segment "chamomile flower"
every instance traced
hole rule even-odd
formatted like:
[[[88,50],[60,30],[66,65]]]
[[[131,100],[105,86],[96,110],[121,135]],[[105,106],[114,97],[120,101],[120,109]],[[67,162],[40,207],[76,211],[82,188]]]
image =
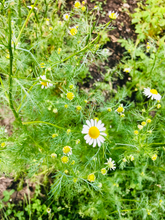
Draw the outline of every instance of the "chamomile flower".
[[[49,25],[49,19],[47,17],[46,22],[46,24]]]
[[[86,7],[84,6],[80,9],[84,12],[86,9]]]
[[[51,156],[53,159],[57,157],[57,154],[53,153],[52,152]]]
[[[151,97],[151,100],[155,99],[156,100],[160,100],[161,99],[161,95],[158,93],[156,89],[144,88],[144,90],[143,94],[149,98]]]
[[[96,177],[95,177],[94,173],[90,173],[92,174],[89,174],[87,178],[89,182],[94,182]]]
[[[41,82],[39,83],[43,86],[41,86],[42,90],[44,87],[46,89],[54,85],[48,82],[39,81]],[[45,75],[40,76],[41,79],[43,80],[47,80]]]
[[[138,125],[139,130],[143,129],[143,126],[142,125]]]
[[[70,155],[72,154],[72,148],[69,146],[65,146],[63,149],[63,153],[69,156]]]
[[[49,30],[52,31],[53,29],[53,27],[49,27]]]
[[[76,144],[79,144],[80,143],[80,139],[77,139],[76,142]]]
[[[105,175],[107,174],[107,172],[106,168],[102,168],[101,171],[102,174]]]
[[[47,213],[50,213],[51,211],[51,209],[49,208],[47,208]]]
[[[29,6],[26,6],[30,9],[32,9],[33,5]],[[36,10],[38,10],[38,8],[36,7],[33,8]]]
[[[75,1],[74,7],[78,9],[78,7],[79,9],[81,5],[79,1]]]
[[[106,127],[105,129],[104,125],[101,121],[100,119],[97,123],[97,120],[94,121],[92,118],[89,122],[89,120],[86,120],[87,125],[83,125],[83,128],[82,133],[85,134],[84,138],[89,145],[92,145],[93,143],[93,147],[95,147],[97,143],[100,148],[101,144],[102,143],[105,141],[104,137],[101,136],[106,136],[106,134],[102,132],[106,130]]]
[[[77,111],[79,111],[83,108],[81,106],[76,106]]]
[[[125,68],[123,71],[127,73],[129,73],[131,70],[131,68]]]
[[[56,133],[54,134],[52,134],[52,138],[54,138],[58,136],[58,134]]]
[[[145,124],[147,123],[143,121],[141,124],[143,126],[147,125]]]
[[[147,119],[146,121],[147,123],[151,123],[151,119]]]
[[[155,154],[151,157],[154,162],[157,158],[157,154]]]
[[[76,27],[72,27],[71,29],[70,27],[69,34],[73,36],[77,34],[78,31]]]
[[[116,13],[113,11],[109,11],[108,16],[109,14],[109,18],[113,20],[117,19],[118,15],[118,13]]]
[[[116,168],[115,160],[114,162],[112,159],[113,158],[109,158],[108,160],[107,158],[107,163],[104,164],[108,164],[107,165],[110,170],[115,170]]]
[[[112,108],[108,107],[110,108],[107,108],[107,111],[110,112],[112,111]]]
[[[63,17],[64,20],[67,21],[69,20],[70,16],[69,14],[64,14]]]
[[[63,163],[68,163],[69,162],[69,158],[66,156],[65,156],[61,157],[62,164]]]
[[[74,95],[72,92],[68,92],[66,95],[67,99],[71,101],[75,96]]]
[[[115,111],[119,113],[119,114],[123,113],[125,109],[123,108],[123,104],[121,104]]]
[[[3,148],[7,145],[4,143],[5,142],[1,143],[1,147]]]
[[[58,48],[57,52],[58,50],[58,53],[59,55],[62,49],[60,48]]]
[[[138,130],[134,130],[134,134],[137,135],[138,135],[139,131],[138,133]]]
[[[158,109],[162,107],[160,106],[162,105],[158,104],[156,105]]]
[[[45,63],[40,63],[40,67],[43,68],[45,68]]]

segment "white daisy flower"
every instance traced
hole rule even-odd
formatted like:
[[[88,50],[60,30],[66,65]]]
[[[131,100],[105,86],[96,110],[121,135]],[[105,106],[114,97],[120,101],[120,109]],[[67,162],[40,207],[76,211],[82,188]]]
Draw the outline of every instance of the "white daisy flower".
[[[104,137],[101,136],[106,136],[106,134],[102,132],[106,130],[106,127],[105,129],[104,125],[101,121],[100,119],[97,123],[97,121],[95,118],[95,122],[92,118],[89,122],[89,120],[86,120],[87,125],[83,125],[83,128],[82,133],[84,134],[88,134],[84,136],[84,138],[89,145],[92,145],[93,143],[93,147],[95,147],[97,143],[100,148],[101,144],[102,143],[105,141]]]
[[[32,9],[33,5],[29,6],[26,6],[30,9]],[[36,7],[33,8],[36,10],[38,10],[38,8]]]
[[[113,12],[115,11],[109,11],[108,16],[109,14],[109,18],[115,20],[118,16],[120,14]]]
[[[115,160],[114,162],[112,159],[113,158],[109,158],[108,160],[107,158],[107,163],[104,164],[108,164],[107,165],[110,170],[115,170],[116,168]]]
[[[68,14],[64,14],[63,17],[64,20],[67,21],[69,20],[70,15]]]
[[[41,86],[42,90],[44,87],[46,89],[54,85],[48,82],[39,81],[41,82],[39,83],[43,86]],[[40,76],[41,79],[46,80],[47,80],[45,75]]]
[[[154,98],[156,100],[160,100],[161,99],[161,95],[158,93],[156,89],[144,88],[144,90],[143,94],[149,98],[151,97],[152,101]]]
[[[131,68],[124,68],[124,72],[129,73],[131,70]]]

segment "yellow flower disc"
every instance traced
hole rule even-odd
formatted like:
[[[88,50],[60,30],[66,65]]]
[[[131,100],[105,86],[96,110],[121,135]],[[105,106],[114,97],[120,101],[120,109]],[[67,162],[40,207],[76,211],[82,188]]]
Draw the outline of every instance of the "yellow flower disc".
[[[108,16],[112,19],[116,19],[117,17],[115,13],[112,13]]]
[[[157,96],[158,93],[156,89],[152,89],[149,91],[153,94],[156,94]]]
[[[72,28],[70,31],[70,34],[73,36],[77,34],[77,29],[76,28]]]
[[[93,182],[94,182],[96,177],[95,176],[93,173],[91,174],[89,174],[88,177],[88,181]]]
[[[124,109],[121,105],[120,107],[117,108],[117,112],[120,113],[122,113]]]
[[[69,160],[70,159],[66,156],[63,156],[61,159],[62,163],[67,163]]]
[[[74,98],[74,94],[72,92],[68,92],[67,95],[67,99],[72,100]]]
[[[81,7],[80,6],[80,2],[77,1],[77,3],[76,1],[74,7],[77,8]]]
[[[95,126],[94,126],[90,127],[90,128],[88,133],[91,138],[95,139],[99,137],[100,133],[99,129]]]
[[[68,154],[71,150],[72,149],[68,146],[65,146],[63,149],[63,153]]]
[[[47,82],[41,82],[41,85],[47,86]]]

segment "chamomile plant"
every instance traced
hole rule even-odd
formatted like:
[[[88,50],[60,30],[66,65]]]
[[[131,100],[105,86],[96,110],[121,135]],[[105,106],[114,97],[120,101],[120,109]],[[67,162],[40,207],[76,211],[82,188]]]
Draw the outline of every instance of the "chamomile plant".
[[[112,20],[116,20],[120,14],[112,11],[107,14],[108,23],[97,27],[92,16],[88,14],[88,8],[85,2],[76,1],[71,11],[62,11],[61,15],[57,14],[58,6],[54,3],[46,4],[46,8],[42,6],[43,1],[37,3],[37,0],[31,8],[25,6],[20,3],[2,5],[1,22],[9,25],[7,29],[3,28],[1,34],[8,37],[2,39],[1,66],[2,76],[0,76],[1,88],[1,105],[10,110],[15,119],[11,127],[12,131],[10,135],[6,132],[4,126],[0,131],[0,160],[1,172],[12,173],[15,178],[21,176],[28,178],[44,176],[50,178],[50,189],[46,197],[51,202],[47,206],[47,213],[53,216],[53,203],[63,198],[66,207],[70,207],[76,202],[76,213],[83,218],[100,219],[122,219],[122,213],[127,218],[141,218],[150,214],[157,218],[158,212],[162,212],[164,199],[163,191],[165,184],[163,176],[164,146],[165,141],[163,128],[164,122],[164,100],[162,90],[155,84],[150,83],[140,90],[141,100],[137,107],[136,102],[126,101],[131,91],[129,87],[118,88],[117,92],[112,94],[111,98],[106,100],[103,93],[98,89],[93,87],[84,89],[81,83],[89,72],[91,62],[96,62],[100,59],[105,60],[110,52],[102,48],[107,36],[107,30],[111,30],[110,24]],[[131,74],[134,70],[131,64],[123,68],[125,74]],[[18,14],[14,10],[16,6],[20,9]],[[154,204],[159,200],[159,205],[154,209]],[[159,198],[154,192],[159,192]],[[86,10],[81,9],[86,6]]]

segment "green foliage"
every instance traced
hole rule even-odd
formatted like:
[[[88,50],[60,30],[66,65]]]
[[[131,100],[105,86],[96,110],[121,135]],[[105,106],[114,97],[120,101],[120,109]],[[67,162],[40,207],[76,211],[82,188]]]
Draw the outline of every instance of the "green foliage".
[[[164,18],[165,10],[165,4],[164,0],[158,0],[160,1],[154,0],[147,0],[144,5],[141,3],[138,4],[139,7],[134,10],[137,12],[131,15],[132,19],[132,23],[135,24],[136,33],[138,34],[137,38],[141,41],[143,41],[147,39],[148,37],[155,38],[159,38],[159,36],[162,36],[165,29],[165,16]]]
[[[64,19],[67,12],[56,13],[60,6],[53,2],[48,5],[46,1],[41,1],[31,9],[19,1],[5,2],[1,5],[1,27],[8,23],[10,28],[3,28],[0,33],[3,37],[1,41],[0,61],[1,105],[7,109],[11,109],[15,117],[11,136],[5,131],[5,127],[0,128],[0,160],[1,172],[12,173],[16,179],[21,179],[16,190],[21,190],[24,178],[36,178],[43,177],[44,190],[37,184],[34,197],[25,199],[26,203],[16,206],[8,201],[7,206],[1,203],[1,211],[4,218],[13,217],[10,219],[82,219],[150,219],[164,219],[165,202],[164,191],[165,185],[164,176],[165,168],[164,164],[165,140],[164,124],[165,112],[163,95],[164,91],[164,37],[157,42],[151,38],[147,45],[135,45],[125,40],[120,41],[127,51],[121,63],[113,69],[106,68],[107,72],[104,76],[104,82],[97,82],[92,88],[84,88],[82,84],[90,74],[89,69],[93,63],[99,68],[101,62],[107,59],[111,53],[102,47],[108,40],[107,30],[112,30],[109,22],[104,25],[96,25],[95,18],[97,12],[93,10],[88,13],[87,6],[85,12],[80,8],[74,8],[69,13],[69,20]],[[147,99],[142,89],[150,87],[157,96],[152,99]],[[91,139],[95,143],[96,135],[105,136],[100,147],[92,145]],[[83,126],[90,123],[86,120],[91,120],[91,124],[88,128],[89,140],[84,139],[85,134]],[[124,81],[124,77],[128,78],[127,83],[119,87],[117,80]],[[10,192],[5,192],[5,202],[9,199]],[[159,103],[158,96],[157,91],[163,97]],[[95,119],[95,127],[91,119]],[[65,151],[69,145],[69,152]],[[40,197],[44,192],[44,198]]]

